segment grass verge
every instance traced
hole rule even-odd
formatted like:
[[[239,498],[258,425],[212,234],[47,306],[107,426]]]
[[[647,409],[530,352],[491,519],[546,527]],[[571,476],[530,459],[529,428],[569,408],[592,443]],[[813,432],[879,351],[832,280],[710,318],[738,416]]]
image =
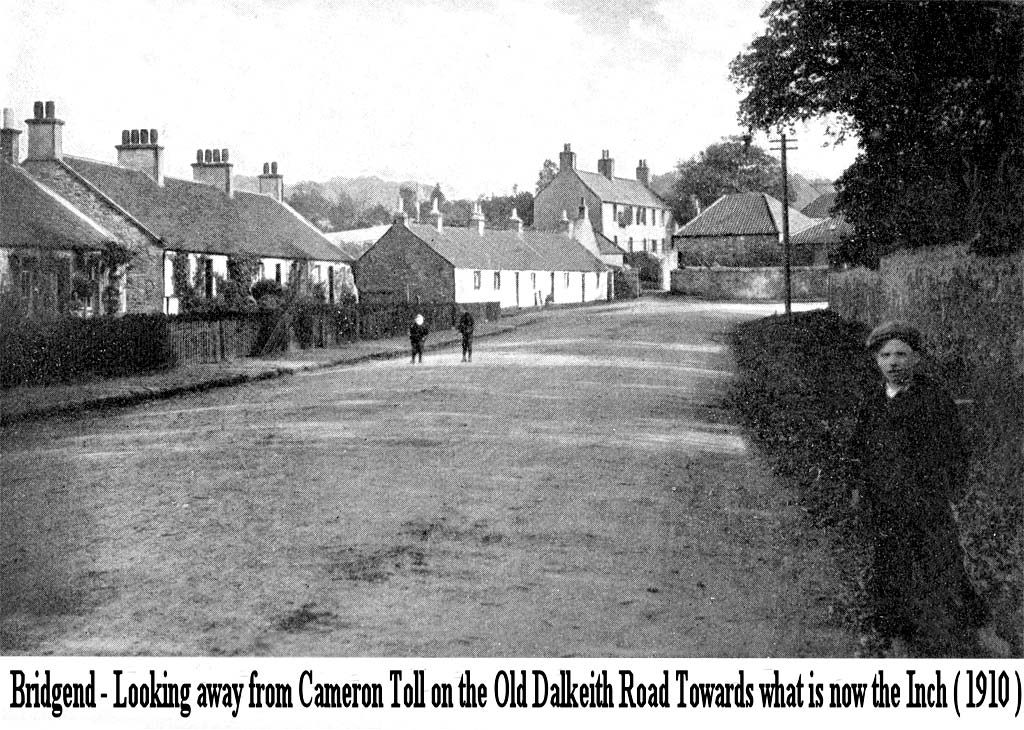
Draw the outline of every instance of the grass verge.
[[[866,328],[843,320],[828,310],[794,314],[791,323],[779,315],[741,325],[733,334],[731,343],[741,372],[730,398],[759,449],[779,477],[793,489],[814,525],[826,533],[837,553],[842,617],[859,631],[864,617],[863,585],[868,563],[867,549],[857,514],[851,510],[848,489],[839,477],[845,444],[850,434],[859,396],[878,379],[872,360],[863,350]],[[1024,470],[1020,425],[1021,383],[1010,375],[994,384],[990,377],[979,376],[952,389],[954,397],[966,402],[962,415],[974,456],[967,491],[955,505],[970,573],[992,609],[996,630],[1019,657],[1023,650],[1021,597],[1024,592],[1024,533],[1020,478]],[[926,364],[934,372],[942,371],[942,363]]]

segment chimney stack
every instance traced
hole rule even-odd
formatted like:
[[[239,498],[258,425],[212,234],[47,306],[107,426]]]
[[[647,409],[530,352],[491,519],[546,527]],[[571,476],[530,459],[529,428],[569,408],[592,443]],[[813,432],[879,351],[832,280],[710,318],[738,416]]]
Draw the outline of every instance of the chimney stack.
[[[122,131],[121,144],[116,146],[119,166],[144,172],[154,180],[161,187],[164,183],[163,167],[164,163],[163,147],[158,144],[158,133],[156,129],[133,129]]]
[[[650,171],[647,165],[647,161],[644,159],[640,159],[636,171],[636,179],[646,187],[650,187]]]
[[[55,106],[53,101],[47,101],[44,106],[43,102],[37,100],[34,104],[34,117],[25,121],[28,127],[28,150],[27,159],[40,160],[62,160],[62,128],[65,122],[55,117]]]
[[[467,227],[471,229],[476,229],[477,234],[482,237],[484,235],[485,227],[485,220],[479,200],[473,204],[473,211],[468,221]]]
[[[576,154],[571,151],[570,143],[565,143],[562,151],[559,156],[559,171],[564,172],[576,169]]]
[[[278,201],[283,203],[283,176],[278,173],[278,163],[275,161],[270,163],[264,163],[263,168],[263,172],[259,177],[259,193],[265,195],[272,197]]]
[[[0,163],[16,165],[19,163],[20,154],[19,137],[22,131],[14,127],[13,116],[13,111],[9,108],[4,108],[2,115],[2,128],[0,128]]]
[[[222,149],[197,149],[196,162],[191,165],[193,170],[193,180],[222,190],[227,196],[233,197],[231,173],[233,165],[229,161],[229,155],[228,148]]]
[[[443,217],[438,205],[438,198],[434,197],[433,202],[432,209],[430,213],[430,218],[438,233],[443,232]]]
[[[517,236],[522,237],[523,235],[523,221],[519,217],[517,213],[517,209],[513,208],[511,215],[509,220],[511,224],[512,230],[516,232]]]
[[[567,215],[567,211],[563,209],[562,216],[557,225],[557,231],[561,234],[572,237],[573,233],[573,226]]]
[[[598,161],[598,172],[610,180],[614,178],[614,159],[610,158],[609,150],[602,150],[602,156]]]
[[[401,196],[399,196],[397,200],[397,204],[393,219],[393,223],[404,227],[407,226],[407,216]]]

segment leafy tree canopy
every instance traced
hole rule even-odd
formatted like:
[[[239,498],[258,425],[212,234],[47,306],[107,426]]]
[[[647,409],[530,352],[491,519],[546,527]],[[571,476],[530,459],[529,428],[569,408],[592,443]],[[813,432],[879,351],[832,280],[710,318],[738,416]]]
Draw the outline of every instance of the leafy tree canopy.
[[[838,205],[856,229],[862,252],[868,262],[897,248],[965,242],[984,252],[1003,252],[1022,246],[1024,226],[1019,213],[1024,203],[1024,12],[1021,4],[981,2],[859,2],[851,0],[773,0],[764,11],[768,29],[731,63],[732,79],[747,93],[740,106],[740,121],[756,129],[829,115],[835,120],[832,130],[838,139],[855,134],[862,154],[838,182]]]
[[[756,145],[748,145],[739,137],[729,137],[721,142],[711,145],[694,157],[678,163],[675,178],[668,201],[672,207],[675,220],[682,223],[691,220],[697,213],[697,203],[703,210],[724,194],[744,192],[764,192],[782,200],[781,166],[778,160]]]
[[[549,184],[557,175],[559,171],[558,165],[550,159],[545,159],[540,170],[535,192],[539,194],[541,190]]]

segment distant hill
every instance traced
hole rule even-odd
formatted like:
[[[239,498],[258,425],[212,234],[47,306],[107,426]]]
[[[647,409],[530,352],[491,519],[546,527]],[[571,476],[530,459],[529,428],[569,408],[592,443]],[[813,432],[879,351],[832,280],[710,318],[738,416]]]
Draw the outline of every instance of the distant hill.
[[[351,197],[360,211],[371,208],[379,204],[390,210],[394,208],[399,197],[399,189],[401,185],[414,185],[418,187],[422,200],[428,200],[434,186],[421,184],[414,181],[400,182],[383,180],[375,176],[364,176],[349,178],[338,176],[325,182],[305,181],[285,185],[285,196],[289,196],[297,184],[314,187],[332,201],[337,201],[340,192],[345,192]],[[258,177],[238,175],[233,178],[233,184],[236,190],[259,192]]]

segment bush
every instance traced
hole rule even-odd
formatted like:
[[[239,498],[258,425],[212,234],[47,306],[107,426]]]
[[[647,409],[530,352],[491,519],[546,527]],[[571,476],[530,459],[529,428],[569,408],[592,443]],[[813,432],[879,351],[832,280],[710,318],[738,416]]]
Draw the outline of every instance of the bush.
[[[857,611],[857,582],[863,571],[864,548],[853,515],[849,512],[847,488],[841,481],[843,451],[850,434],[857,397],[877,378],[873,363],[862,347],[868,328],[860,323],[844,321],[833,312],[823,311],[794,315],[792,324],[778,316],[740,326],[732,338],[741,373],[731,400],[774,470],[794,488],[814,522],[828,531],[845,553],[839,562],[850,584],[851,612]],[[1024,387],[1020,379],[993,373],[958,382],[947,382],[956,395],[974,397],[974,410],[964,412],[965,433],[973,453],[966,494],[958,501],[961,534],[968,554],[969,569],[990,605],[1003,636],[1016,638],[1020,652],[1024,582],[1024,511],[1020,486],[1024,481],[1024,456],[1021,452]],[[938,376],[950,368],[942,358],[929,358],[925,366]]]
[[[156,370],[169,366],[172,360],[167,333],[167,318],[163,315],[131,315],[85,319],[73,317],[59,317],[47,319],[27,319],[9,310],[0,315],[0,386],[7,387],[23,384],[49,384],[70,381],[90,376],[115,376]]]

